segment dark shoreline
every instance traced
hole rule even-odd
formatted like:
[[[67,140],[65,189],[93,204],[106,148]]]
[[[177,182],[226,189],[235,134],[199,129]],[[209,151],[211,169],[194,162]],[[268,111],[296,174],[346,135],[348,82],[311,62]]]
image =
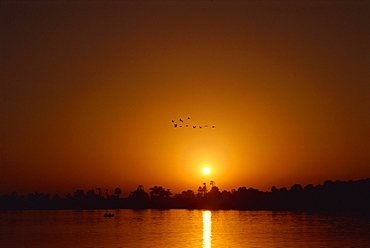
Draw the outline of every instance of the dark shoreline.
[[[86,194],[81,190],[77,190],[73,195],[68,194],[66,198],[61,198],[56,195],[52,197],[47,194],[41,194],[36,192],[28,195],[28,197],[20,196],[14,192],[10,195],[4,195],[0,196],[0,210],[72,210],[105,209],[198,209],[221,210],[263,210],[274,211],[337,212],[360,213],[368,213],[370,208],[370,178],[360,180],[343,182],[341,181],[325,181],[323,185],[308,185],[303,188],[297,184],[293,185],[288,191],[286,188],[278,189],[273,186],[271,192],[265,192],[251,188],[241,187],[237,190],[229,192],[225,191],[220,192],[218,187],[213,186],[209,192],[195,195],[192,191],[189,190],[173,196],[166,190],[157,190],[163,187],[154,187],[149,194],[144,191],[141,185],[127,197],[121,199],[119,195],[115,196],[104,197],[91,191]],[[168,194],[161,194],[166,191]]]

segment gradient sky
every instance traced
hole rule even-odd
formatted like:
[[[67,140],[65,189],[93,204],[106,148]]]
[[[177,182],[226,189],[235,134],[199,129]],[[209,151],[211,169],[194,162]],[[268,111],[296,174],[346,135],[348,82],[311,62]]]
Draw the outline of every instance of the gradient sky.
[[[15,190],[24,194],[35,191],[64,194],[78,189],[121,188],[126,195],[141,183],[147,191],[149,187],[160,185],[176,193],[189,189],[196,191],[200,184],[214,180],[221,190],[237,189],[240,185],[269,191],[272,186],[290,188],[295,182],[302,185],[322,183],[326,180],[355,180],[370,177],[370,157],[369,18],[369,1],[76,1],[13,1],[1,0],[0,5],[1,40],[0,195]],[[215,128],[174,128],[170,120],[189,117],[189,125],[215,125]],[[203,175],[201,169],[208,165],[212,171],[210,175]]]

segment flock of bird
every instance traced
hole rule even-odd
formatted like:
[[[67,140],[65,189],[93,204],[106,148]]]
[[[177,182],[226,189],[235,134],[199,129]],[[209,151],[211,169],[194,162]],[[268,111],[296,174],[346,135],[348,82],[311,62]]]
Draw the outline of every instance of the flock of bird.
[[[190,127],[191,129],[191,127],[195,129],[196,128],[202,129],[203,128],[207,128],[209,127],[208,125],[200,126],[195,125],[191,125],[184,123],[184,119],[185,121],[190,120],[190,117],[185,118],[187,119],[178,118],[179,122],[181,122],[181,124],[175,123],[175,120],[170,121],[173,123],[175,129],[176,128],[180,128],[184,127],[188,128]],[[211,128],[215,128],[215,126],[213,125],[211,126],[210,127]]]

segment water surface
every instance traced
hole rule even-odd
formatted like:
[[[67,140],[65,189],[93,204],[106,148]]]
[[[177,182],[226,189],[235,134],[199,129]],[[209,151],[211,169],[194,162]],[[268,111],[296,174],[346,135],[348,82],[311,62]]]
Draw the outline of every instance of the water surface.
[[[107,211],[115,214],[114,218],[104,218],[105,210],[49,210],[45,211],[0,211],[0,247],[49,247],[87,247],[182,247],[202,247],[206,248],[231,247],[368,247],[370,243],[370,223],[368,218],[363,217],[343,216],[314,213],[279,212],[269,211],[248,211],[226,210],[213,211],[201,210],[113,210]]]

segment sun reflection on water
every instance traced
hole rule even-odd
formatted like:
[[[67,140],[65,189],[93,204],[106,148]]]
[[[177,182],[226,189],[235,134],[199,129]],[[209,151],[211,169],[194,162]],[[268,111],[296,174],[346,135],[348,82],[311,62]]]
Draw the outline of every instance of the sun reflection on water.
[[[203,248],[211,248],[211,235],[212,237],[211,230],[212,226],[211,215],[211,211],[207,210],[208,211],[203,211],[202,216],[203,214]]]

